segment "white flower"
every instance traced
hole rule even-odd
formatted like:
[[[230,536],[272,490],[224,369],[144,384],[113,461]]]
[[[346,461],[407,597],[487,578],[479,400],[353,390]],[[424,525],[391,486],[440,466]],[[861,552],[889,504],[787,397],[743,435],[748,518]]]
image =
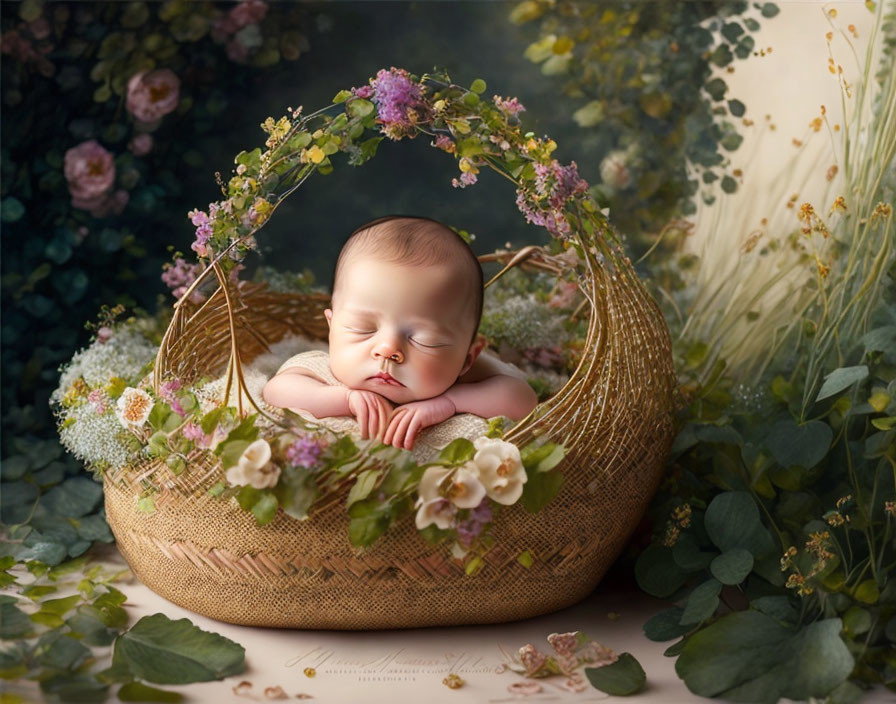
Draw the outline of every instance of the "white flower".
[[[154,403],[149,394],[133,387],[127,387],[118,400],[116,407],[116,415],[123,426],[130,428],[138,428],[143,426],[148,419]]]
[[[481,437],[473,442],[477,451],[472,461],[478,471],[478,475],[489,498],[501,504],[508,505],[515,503],[521,496],[527,477],[518,447],[511,443],[495,438]]]
[[[252,443],[245,449],[236,466],[229,468],[226,472],[226,479],[229,484],[242,486],[249,485],[257,489],[270,488],[276,485],[281,471],[280,467],[270,461],[271,455],[271,447],[265,439],[258,439]]]
[[[421,499],[418,500],[416,505],[418,509],[415,520],[417,528],[421,530],[431,524],[435,524],[439,529],[448,529],[453,527],[455,523],[455,515],[457,512],[457,507],[453,503],[442,497],[438,497],[430,501],[425,502]]]
[[[436,466],[427,468],[418,487],[419,497],[415,505],[418,509],[416,516],[416,524],[419,530],[433,523],[441,529],[453,528],[455,515],[458,508],[476,508],[485,496],[486,490],[478,478],[476,468],[468,464],[456,469]],[[443,486],[450,473],[447,486]]]
[[[599,169],[602,182],[606,185],[615,190],[621,190],[626,188],[631,182],[631,173],[628,166],[629,156],[628,152],[624,150],[618,150],[608,153],[601,163]]]
[[[131,453],[122,438],[127,435],[115,414],[110,411],[99,415],[90,403],[81,406],[69,409],[60,419],[60,440],[64,447],[78,459],[93,467],[107,465],[114,470],[127,464]]]
[[[419,495],[425,503],[441,496],[449,500],[459,508],[476,508],[485,496],[485,488],[479,480],[476,468],[468,464],[456,469],[443,467],[430,467],[425,471],[418,488]],[[447,486],[443,486],[444,479],[451,473],[450,481]]]

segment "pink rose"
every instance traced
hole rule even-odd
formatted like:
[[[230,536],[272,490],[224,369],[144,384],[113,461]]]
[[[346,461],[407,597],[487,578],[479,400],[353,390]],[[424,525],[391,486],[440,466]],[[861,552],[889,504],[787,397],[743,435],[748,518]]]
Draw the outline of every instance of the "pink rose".
[[[156,127],[159,120],[165,115],[175,110],[179,101],[180,79],[170,69],[160,69],[150,72],[140,72],[131,77],[128,83],[127,91],[126,108],[135,118],[138,122],[152,128]]]
[[[229,13],[230,17],[237,26],[237,28],[241,28],[251,24],[260,22],[266,16],[268,9],[268,5],[264,2],[260,0],[246,0],[235,7]]]
[[[151,135],[145,132],[138,134],[131,139],[128,145],[128,149],[136,156],[143,156],[147,154],[151,151],[153,144],[153,139]]]
[[[89,210],[107,196],[115,181],[115,168],[113,156],[95,140],[88,140],[66,151],[64,159],[64,174],[67,180],[74,207]]]

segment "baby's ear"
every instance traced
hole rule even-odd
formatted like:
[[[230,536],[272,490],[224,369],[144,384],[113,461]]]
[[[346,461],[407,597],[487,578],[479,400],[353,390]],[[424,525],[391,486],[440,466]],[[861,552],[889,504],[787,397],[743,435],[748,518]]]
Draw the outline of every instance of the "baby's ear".
[[[464,365],[459,375],[460,377],[467,372],[473,365],[487,344],[487,341],[484,335],[478,334],[469,347],[464,363]]]
[[[333,313],[334,312],[330,309],[325,309],[324,314],[326,318],[328,325],[330,328]]]

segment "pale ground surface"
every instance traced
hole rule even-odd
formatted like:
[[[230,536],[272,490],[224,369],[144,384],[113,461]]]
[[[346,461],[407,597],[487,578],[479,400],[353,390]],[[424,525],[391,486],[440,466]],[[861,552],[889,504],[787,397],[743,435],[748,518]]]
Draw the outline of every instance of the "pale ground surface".
[[[549,634],[580,630],[618,653],[629,652],[638,659],[648,676],[647,688],[641,693],[623,700],[635,703],[671,704],[710,701],[691,694],[675,674],[673,660],[661,654],[672,643],[653,643],[643,635],[642,623],[667,604],[640,593],[595,593],[578,604],[558,612],[518,622],[494,625],[360,632],[271,629],[231,625],[193,613],[162,598],[135,580],[116,584],[127,596],[126,608],[131,626],[142,617],[161,612],[171,619],[186,618],[203,630],[218,633],[244,646],[246,669],[242,674],[224,680],[176,687],[162,684],[162,688],[182,692],[186,702],[199,703],[225,701],[275,701],[264,696],[265,687],[281,686],[292,702],[300,692],[314,697],[307,701],[325,704],[395,704],[404,700],[428,704],[503,704],[509,702],[592,702],[614,699],[590,687],[581,693],[563,689],[564,677],[538,680],[544,691],[525,697],[508,692],[509,683],[529,681],[511,671],[499,672],[503,663],[522,646],[531,642],[540,650],[550,652],[546,638]],[[112,572],[128,567],[115,546],[95,547],[91,564],[102,564]],[[34,683],[7,683],[8,690],[38,702],[41,696]],[[467,683],[457,690],[448,689],[441,681],[450,671],[459,674]],[[865,703],[896,702],[896,696],[882,690],[866,696]],[[232,689],[244,680],[251,683],[250,695],[237,696]],[[317,673],[311,679],[304,674],[305,667],[314,667]],[[74,574],[65,579],[77,583]]]
[[[643,636],[642,625],[663,604],[640,593],[595,594],[574,607],[549,615],[511,624],[397,631],[353,632],[274,630],[224,624],[176,607],[136,581],[122,586],[131,625],[144,615],[162,612],[172,619],[188,618],[200,628],[222,634],[246,647],[247,670],[240,677],[179,688],[190,702],[246,701],[234,695],[231,688],[243,680],[251,681],[255,700],[264,701],[263,688],[279,684],[294,702],[296,693],[308,693],[318,702],[394,702],[405,699],[435,704],[444,702],[597,701],[610,698],[593,689],[578,694],[559,689],[560,679],[542,681],[543,693],[525,697],[510,695],[506,685],[523,679],[513,672],[495,673],[505,659],[501,648],[511,653],[528,642],[547,649],[546,635],[579,629],[617,652],[630,652],[640,661],[648,675],[648,689],[628,701],[671,703],[705,701],[689,693],[674,672],[674,661],[661,655],[667,644],[652,643]],[[822,103],[839,112],[839,88],[826,68],[828,54],[824,34],[829,29],[821,8],[837,8],[839,25],[855,24],[861,38],[867,37],[870,15],[862,2],[779,2],[781,17],[765,22],[756,48],[774,47],[770,55],[737,65],[737,72],[724,76],[732,88],[728,96],[741,98],[760,127],[768,113],[778,129],[758,128],[754,139],[749,136],[733,160],[745,170],[745,183],[736,203],[726,206],[757,219],[769,214],[768,184],[795,150],[790,139],[806,137],[807,126]],[[449,690],[440,681],[450,671],[459,673],[468,683],[461,689]],[[109,567],[125,564],[114,546],[101,551]],[[896,697],[886,691],[875,691],[864,702],[895,702]],[[847,45],[841,42],[836,49],[846,72],[854,67],[846,59]],[[10,690],[39,698],[34,689],[19,690],[20,683],[6,683]],[[302,674],[305,666],[315,666],[318,675],[311,679]],[[818,137],[813,144],[823,153],[825,146]],[[823,154],[817,161],[826,165]]]

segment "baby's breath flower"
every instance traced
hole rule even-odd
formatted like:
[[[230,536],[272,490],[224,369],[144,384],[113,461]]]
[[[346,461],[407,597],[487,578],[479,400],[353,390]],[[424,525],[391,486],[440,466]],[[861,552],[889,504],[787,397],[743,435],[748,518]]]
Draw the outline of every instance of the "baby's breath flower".
[[[85,398],[92,388],[103,387],[113,378],[117,377],[132,383],[139,381],[143,368],[155,357],[157,347],[133,327],[123,326],[117,330],[115,335],[104,342],[97,340],[86,348],[76,353],[62,371],[58,388],[51,394],[50,404],[60,404],[65,394],[69,391],[74,383]]]
[[[98,414],[92,405],[85,404],[77,408],[69,409],[66,414],[66,421],[61,424],[59,433],[62,445],[77,459],[88,465],[96,466],[106,464],[113,470],[123,466],[129,461],[130,453],[125,442],[126,432],[113,412]]]
[[[489,338],[504,343],[517,350],[551,346],[564,343],[568,337],[561,320],[552,309],[538,302],[533,294],[510,297],[499,302],[489,295],[490,287],[486,294],[486,304],[482,319],[482,331]]]

